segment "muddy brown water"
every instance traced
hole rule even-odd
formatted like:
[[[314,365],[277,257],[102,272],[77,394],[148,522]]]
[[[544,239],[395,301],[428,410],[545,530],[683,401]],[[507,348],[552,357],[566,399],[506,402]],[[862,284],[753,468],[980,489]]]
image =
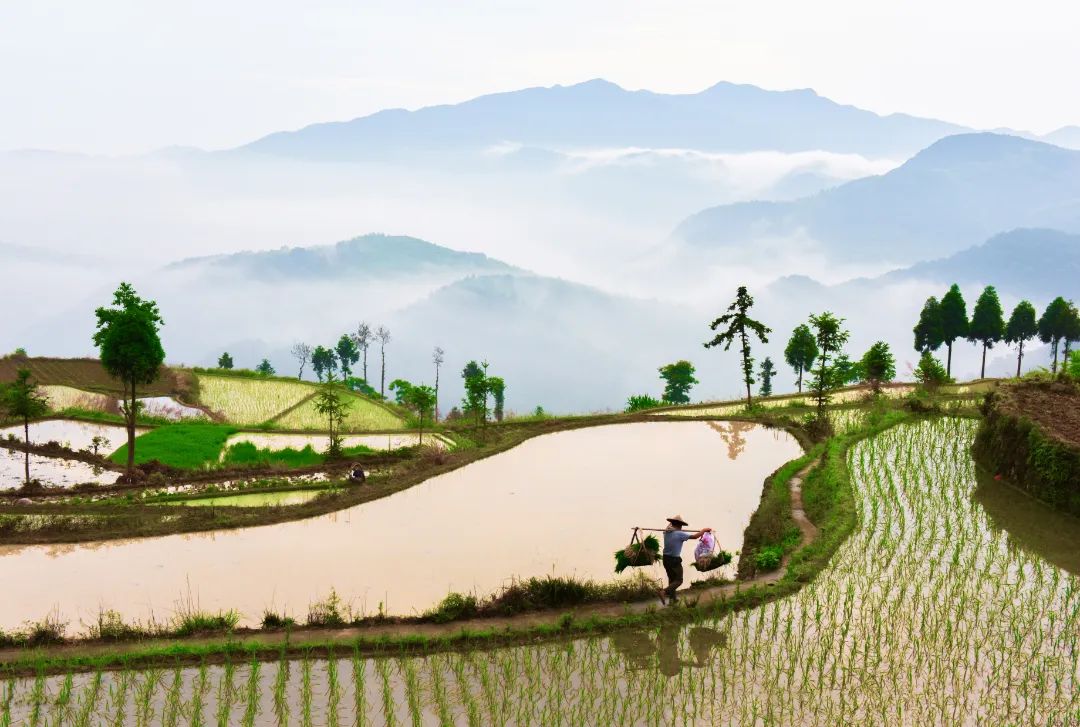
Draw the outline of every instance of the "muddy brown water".
[[[666,515],[679,512],[694,526],[713,526],[720,547],[734,551],[741,547],[742,532],[758,503],[764,479],[780,465],[802,454],[796,440],[786,433],[746,423],[657,422],[605,426],[546,435],[381,500],[311,519],[248,529],[74,545],[0,547],[0,582],[20,584],[0,598],[0,628],[11,628],[55,610],[63,620],[93,622],[101,608],[115,609],[128,619],[164,621],[191,604],[204,610],[239,609],[244,624],[258,623],[266,606],[303,619],[310,604],[333,590],[358,613],[411,614],[429,609],[451,591],[490,594],[514,577],[558,575],[605,580],[613,579],[613,551],[627,543],[632,525],[662,527]],[[658,565],[643,569],[659,579],[663,569]],[[687,566],[687,581],[705,577]],[[692,556],[693,542],[683,549],[687,564]]]

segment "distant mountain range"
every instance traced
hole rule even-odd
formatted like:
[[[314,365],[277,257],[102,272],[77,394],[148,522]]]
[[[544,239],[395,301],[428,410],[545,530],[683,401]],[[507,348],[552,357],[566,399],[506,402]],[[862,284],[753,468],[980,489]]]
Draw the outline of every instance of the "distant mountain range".
[[[705,210],[682,222],[673,235],[697,252],[740,257],[752,256],[754,239],[790,238],[819,246],[832,259],[848,261],[886,261],[909,264],[970,248],[997,233],[1017,227],[1045,227],[1080,233],[1080,152],[1012,136],[984,133],[956,135],[939,140],[890,173],[859,179],[796,201],[735,203]]]
[[[994,236],[981,244],[946,257],[922,262],[872,278],[859,278],[833,286],[826,286],[806,276],[798,275],[783,277],[769,286],[769,292],[791,298],[813,298],[831,290],[867,293],[887,286],[913,282],[934,284],[945,288],[955,282],[965,288],[975,286],[994,285],[1001,293],[1015,297],[1039,300],[1059,295],[1080,300],[1080,235],[1047,229],[1017,229]]]
[[[167,270],[182,271],[198,267],[211,274],[237,276],[242,279],[268,282],[281,278],[296,282],[307,280],[328,281],[349,278],[390,278],[404,276],[424,276],[432,273],[460,276],[488,273],[523,272],[518,269],[480,253],[457,251],[412,237],[369,234],[331,245],[306,247],[290,247],[269,251],[244,252],[186,259],[167,266]]]
[[[779,91],[723,82],[695,94],[672,94],[627,90],[607,81],[597,79],[569,86],[539,87],[482,96],[462,103],[428,107],[413,111],[395,108],[345,122],[317,123],[298,130],[273,133],[235,151],[317,160],[366,160],[390,158],[412,153],[436,153],[450,150],[481,149],[509,142],[548,148],[674,148],[721,152],[821,150],[879,156],[907,156],[945,136],[971,130],[948,122],[899,114],[881,115],[823,98],[810,89]]]

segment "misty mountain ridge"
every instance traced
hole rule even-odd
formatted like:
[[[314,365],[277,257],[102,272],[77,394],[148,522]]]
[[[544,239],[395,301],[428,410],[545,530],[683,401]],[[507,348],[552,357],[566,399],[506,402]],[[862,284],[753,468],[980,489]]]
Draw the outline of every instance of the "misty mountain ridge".
[[[981,244],[943,258],[925,261],[872,278],[859,278],[830,286],[805,275],[790,275],[777,279],[767,288],[771,293],[794,299],[825,295],[831,290],[859,291],[865,293],[891,285],[918,282],[946,287],[956,282],[963,287],[993,285],[1003,295],[1038,300],[1059,295],[1080,300],[1080,234],[1071,234],[1056,230],[1027,228],[1014,230],[996,235]]]
[[[536,87],[481,96],[461,103],[426,107],[413,111],[394,108],[344,122],[317,123],[295,131],[276,132],[232,151],[335,161],[385,159],[408,153],[435,153],[451,149],[482,149],[508,142],[560,148],[627,147],[662,148],[692,148],[704,151],[731,152],[769,150],[790,152],[819,150],[887,156],[907,155],[947,135],[969,130],[959,125],[902,114],[881,115],[826,99],[809,89],[773,91],[750,85],[720,82],[700,92],[688,94],[665,94],[646,90],[630,91],[600,78],[568,86]]]
[[[167,266],[166,270],[181,271],[199,268],[216,275],[239,275],[246,279],[331,280],[346,278],[378,278],[425,275],[431,273],[466,275],[483,273],[522,272],[517,268],[477,252],[461,252],[413,237],[378,234],[368,234],[330,245],[303,247],[285,247],[277,250],[234,253],[185,259]]]
[[[785,202],[759,202],[737,203],[707,209],[681,222],[673,236],[697,251],[744,258],[754,253],[745,246],[759,238],[810,240],[834,260],[888,261],[909,264],[974,246],[999,232],[1019,227],[1046,227],[1071,232],[1080,231],[1080,152],[1012,136],[983,133],[946,136],[887,174],[855,180],[806,198]]]

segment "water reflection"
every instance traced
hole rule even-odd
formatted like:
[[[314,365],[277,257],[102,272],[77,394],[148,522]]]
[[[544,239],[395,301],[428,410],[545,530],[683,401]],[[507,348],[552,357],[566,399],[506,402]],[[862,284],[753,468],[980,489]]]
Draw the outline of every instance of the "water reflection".
[[[708,422],[709,426],[718,433],[728,446],[728,457],[733,460],[738,458],[744,451],[747,443],[746,433],[759,426],[749,422],[729,421],[727,422]]]
[[[1052,563],[1074,574],[1080,575],[1080,518],[1063,513],[1037,500],[1006,482],[997,480],[990,474],[980,471],[973,497],[988,514],[992,527],[1008,534],[1010,547],[1023,549],[1037,553]]]
[[[613,649],[626,659],[629,670],[651,670],[655,667],[662,674],[670,678],[679,675],[684,668],[701,668],[707,666],[709,657],[715,649],[722,648],[727,644],[727,634],[716,629],[702,626],[690,627],[687,632],[688,654],[683,650],[681,642],[682,627],[674,624],[664,624],[657,630],[655,638],[646,630],[632,629],[614,633],[610,638]],[[684,655],[694,657],[684,659]]]

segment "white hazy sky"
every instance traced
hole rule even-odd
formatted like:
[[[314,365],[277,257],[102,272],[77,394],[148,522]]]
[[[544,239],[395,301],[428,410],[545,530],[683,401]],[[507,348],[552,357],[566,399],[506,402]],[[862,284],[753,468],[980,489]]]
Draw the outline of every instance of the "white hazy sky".
[[[306,0],[187,0],[173,3],[156,0],[0,0],[0,149],[43,148],[101,153],[136,152],[173,144],[218,148],[240,144],[270,132],[327,120],[348,119],[388,107],[414,107],[462,100],[488,92],[604,77],[625,87],[691,93],[723,79],[777,89],[810,87],[835,100],[882,112],[905,111],[985,128],[1008,126],[1042,132],[1080,121],[1076,71],[1080,66],[1080,5],[1072,0],[902,0],[775,0],[644,2],[633,0],[457,2]]]

